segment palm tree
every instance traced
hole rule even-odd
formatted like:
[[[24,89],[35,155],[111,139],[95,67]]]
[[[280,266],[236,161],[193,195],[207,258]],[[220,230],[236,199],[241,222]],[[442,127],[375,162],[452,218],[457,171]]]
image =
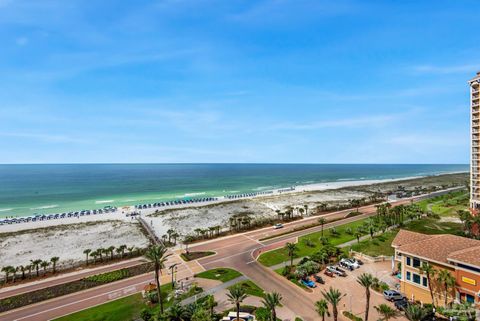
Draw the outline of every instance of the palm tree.
[[[88,264],[89,256],[92,251],[91,249],[85,249],[83,252],[84,255],[85,253],[86,257],[86,266],[88,266]]]
[[[22,275],[22,279],[25,279],[25,270],[28,268],[25,266],[21,265],[16,268],[20,271],[21,271]]]
[[[190,320],[193,321],[213,321],[213,320],[208,313],[204,308],[200,306],[200,307],[197,308],[192,315]]]
[[[41,261],[40,265],[43,269],[44,271],[44,275],[46,275],[46,269],[50,264],[50,262],[46,261]]]
[[[441,270],[440,270],[437,277],[437,281],[441,284],[443,284],[444,290],[445,303],[445,307],[447,307],[448,301],[448,290],[454,287],[456,281],[454,277],[452,276],[448,270],[443,269]]]
[[[357,278],[357,282],[362,286],[365,288],[366,301],[365,316],[364,321],[368,321],[369,310],[370,298],[370,288],[372,287],[373,283],[373,277],[371,274],[367,273],[363,273]]]
[[[290,258],[290,268],[294,267],[293,266],[293,259],[297,250],[297,247],[295,243],[293,243],[287,242],[285,248]]]
[[[180,235],[176,232],[172,234],[172,238],[174,239],[174,245],[178,244],[177,243],[177,239]],[[216,233],[218,237],[219,234],[219,230],[221,227],[219,226],[214,227],[216,228]]]
[[[433,291],[433,287],[432,280],[435,274],[435,271],[433,267],[429,264],[425,262],[422,262],[422,264],[419,268],[419,272],[422,274],[425,274],[427,278],[429,290],[431,296],[432,302],[432,306],[435,307],[434,295]]]
[[[175,232],[176,231],[172,229],[168,229],[167,231],[168,237],[168,243],[171,244],[171,240],[172,236]]]
[[[36,272],[36,275],[38,278],[39,274],[39,267],[42,262],[42,260],[38,259],[34,260],[31,260],[31,263],[34,268],[35,268]]]
[[[103,261],[103,259],[102,254],[104,253],[104,249],[102,248],[98,248],[96,251],[97,255],[100,257],[100,261],[104,262]]]
[[[398,314],[398,312],[396,310],[385,304],[380,304],[379,306],[375,306],[375,308],[379,314],[383,317],[382,320],[387,321],[392,318],[396,317]]]
[[[147,252],[145,253],[145,257],[149,260],[154,263],[154,267],[155,277],[157,288],[157,293],[160,306],[160,311],[163,315],[164,310],[163,303],[163,299],[161,293],[161,286],[159,278],[161,273],[161,269],[165,268],[165,263],[170,254],[166,255],[167,249],[164,245],[157,245],[156,246],[152,246],[148,248]]]
[[[275,321],[277,320],[276,313],[276,307],[280,305],[281,303],[282,297],[279,293],[275,292],[271,292],[273,293],[267,293],[265,296],[264,300],[262,300],[262,304],[270,311],[271,315],[271,321]]]
[[[54,275],[56,272],[56,265],[60,258],[58,257],[52,257],[50,260],[52,264],[52,269]]]
[[[129,252],[129,256],[132,256],[133,254],[133,252],[135,248],[133,245],[132,247],[128,247],[127,249]]]
[[[31,278],[31,273],[33,268],[32,264],[30,264],[26,266],[26,268],[28,271],[29,278]]]
[[[405,309],[404,311],[406,316],[408,320],[413,321],[420,321],[424,319],[426,317],[427,313],[426,309],[423,308],[417,305],[411,304],[409,304]]]
[[[214,307],[218,305],[213,295],[208,295],[204,302],[205,307],[210,313],[210,315],[213,319],[214,313]]]
[[[326,219],[322,217],[323,218],[319,218],[318,221],[318,222],[321,226],[321,237],[325,236],[324,235],[324,226],[327,222],[327,220]]]
[[[121,257],[123,258],[125,253],[126,248],[127,250],[127,245],[123,244],[124,245],[120,245],[118,248],[119,252],[121,253]]]
[[[16,279],[16,274],[19,270],[18,267],[16,267],[12,266],[10,270],[10,271],[12,274],[12,282],[15,283]]]
[[[305,212],[305,216],[308,216],[308,208],[309,208],[307,204],[304,205]]]
[[[337,307],[344,295],[338,290],[334,288],[330,287],[328,292],[322,291],[322,294],[326,301],[329,302],[332,306],[333,317],[334,321],[338,321],[338,311]]]
[[[4,266],[6,267],[2,267],[1,271],[5,273],[5,281],[4,279],[5,284],[8,282],[9,276],[11,272],[11,268],[12,270],[13,266]]]
[[[246,293],[245,289],[241,286],[237,284],[238,285],[235,285],[229,289],[229,293],[227,293],[228,301],[234,305],[235,305],[236,309],[237,316],[236,320],[240,320],[239,316],[240,312],[240,306],[242,302],[246,299],[248,295]]]
[[[185,310],[182,305],[178,304],[180,303],[176,303],[170,307],[167,311],[167,314],[168,320],[173,321],[182,321],[186,320],[185,316],[186,316]]]
[[[91,258],[92,256],[94,260],[93,264],[96,264],[97,258],[99,255],[97,251],[92,251],[90,254]]]
[[[113,260],[114,256],[114,254],[115,246],[111,246],[107,248],[106,251],[110,253],[110,259]]]
[[[320,300],[315,302],[315,307],[316,311],[322,319],[322,321],[325,321],[325,315],[330,316],[330,314],[328,310],[328,304],[326,300],[322,299]]]

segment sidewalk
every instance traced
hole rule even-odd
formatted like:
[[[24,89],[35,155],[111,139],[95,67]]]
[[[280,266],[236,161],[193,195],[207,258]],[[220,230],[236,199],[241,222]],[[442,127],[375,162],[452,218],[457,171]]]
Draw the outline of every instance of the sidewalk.
[[[187,305],[193,303],[197,300],[202,298],[208,295],[211,295],[219,291],[227,288],[242,281],[245,281],[249,279],[247,277],[242,275],[242,276],[236,278],[209,289],[199,294],[192,297],[187,298],[180,302],[181,305]]]

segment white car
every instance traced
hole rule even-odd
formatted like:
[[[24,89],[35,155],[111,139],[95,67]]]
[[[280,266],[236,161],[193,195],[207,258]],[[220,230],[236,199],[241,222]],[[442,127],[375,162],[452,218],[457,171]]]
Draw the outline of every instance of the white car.
[[[278,223],[274,225],[274,229],[278,229],[283,228],[283,224],[279,223]]]
[[[350,259],[344,258],[340,260],[340,265],[344,267],[349,268],[351,270],[353,270],[359,268],[359,265],[357,261],[353,259]]]

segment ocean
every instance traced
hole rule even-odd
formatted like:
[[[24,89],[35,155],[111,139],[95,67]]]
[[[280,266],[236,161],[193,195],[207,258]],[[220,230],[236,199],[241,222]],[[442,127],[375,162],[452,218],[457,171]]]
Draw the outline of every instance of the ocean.
[[[424,164],[420,165],[410,164],[397,165],[351,164],[57,164],[53,165],[0,165],[0,217],[30,215],[35,213],[44,214],[102,208],[106,206],[121,206],[170,200],[190,198],[218,196],[248,192],[263,191],[299,185],[330,182],[387,179],[435,175],[453,172],[469,172],[469,165],[464,164],[444,165]]]

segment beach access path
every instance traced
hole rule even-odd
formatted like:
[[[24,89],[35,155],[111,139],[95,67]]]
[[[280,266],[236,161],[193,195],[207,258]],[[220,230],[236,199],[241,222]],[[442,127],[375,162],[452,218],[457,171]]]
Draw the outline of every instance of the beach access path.
[[[191,246],[189,251],[215,251],[215,255],[182,264],[183,268],[178,271],[178,279],[209,269],[223,267],[233,268],[240,272],[257,284],[267,292],[276,291],[282,294],[284,305],[307,321],[317,320],[318,316],[314,308],[314,302],[319,298],[290,282],[289,282],[269,268],[259,264],[256,260],[261,253],[282,247],[288,242],[296,242],[299,236],[322,230],[321,226],[317,226],[298,231],[261,241],[264,238],[283,233],[287,230],[292,230],[303,225],[308,225],[318,220],[319,216],[316,216],[285,224],[285,229],[274,230],[270,227],[203,242]],[[116,299],[139,292],[143,289],[143,286],[153,281],[153,274],[149,273],[69,295],[60,297],[0,314],[0,321],[23,320],[41,321],[48,320],[75,312]],[[359,208],[362,214],[348,218],[344,218],[351,210],[328,213],[321,216],[333,220],[339,220],[326,224],[324,228],[336,226],[359,220],[375,215],[376,209],[375,204]],[[452,190],[450,189],[394,202],[394,205],[406,204],[415,201],[444,194]],[[169,282],[170,276],[165,274],[162,278],[162,282]],[[181,260],[178,255],[182,250],[176,250],[173,257]]]

